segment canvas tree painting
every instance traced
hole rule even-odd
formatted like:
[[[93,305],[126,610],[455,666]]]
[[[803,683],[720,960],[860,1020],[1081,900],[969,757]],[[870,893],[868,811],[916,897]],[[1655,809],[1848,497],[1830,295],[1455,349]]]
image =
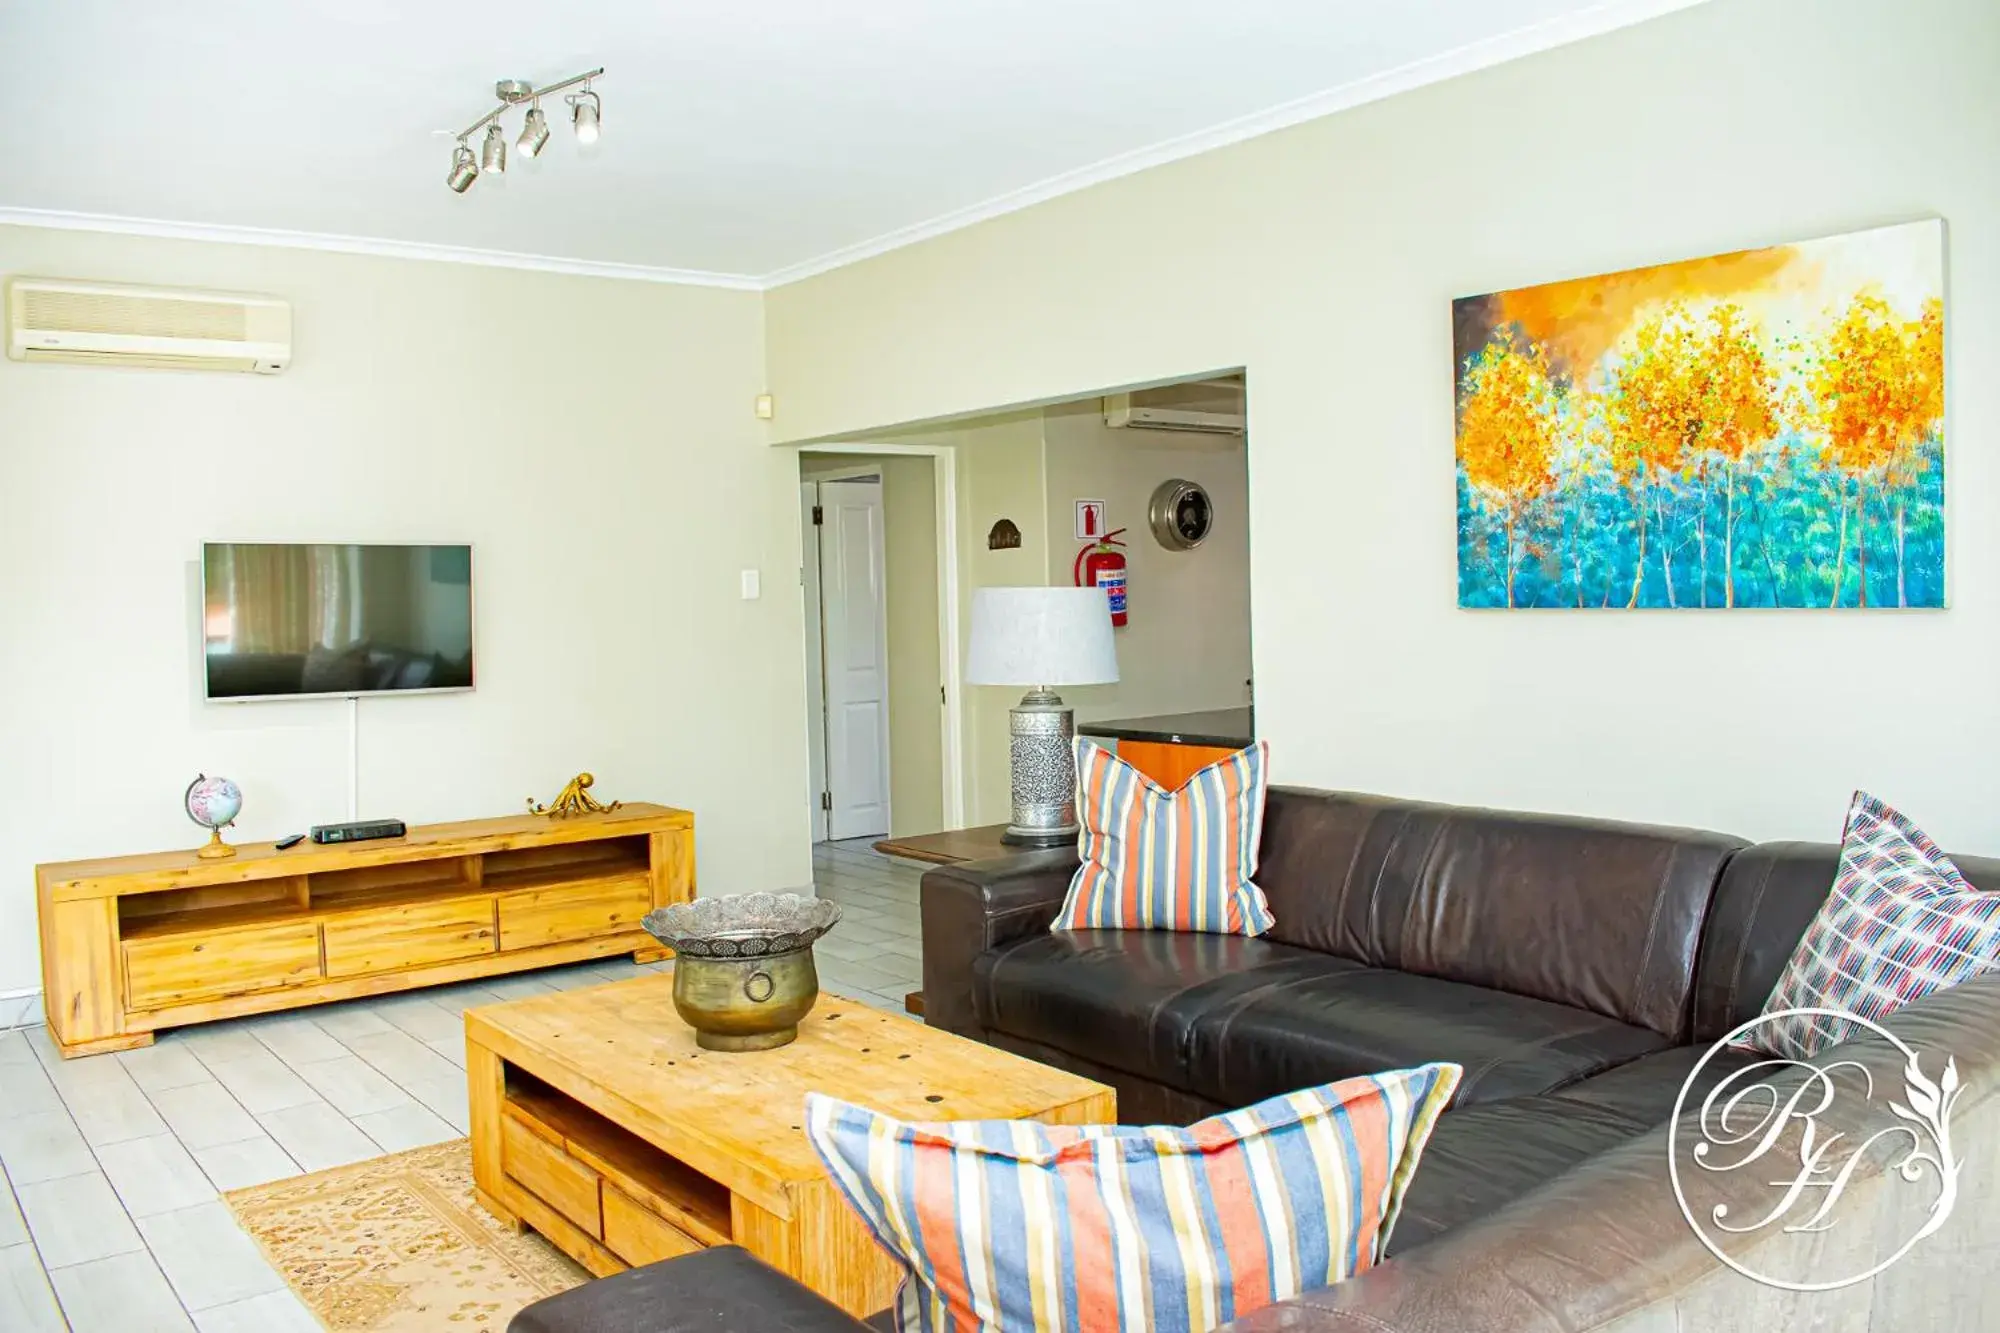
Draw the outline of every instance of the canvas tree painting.
[[[1810,608],[1943,607],[1945,595],[1943,223],[1930,221],[1461,299],[1454,303],[1459,605],[1480,608]]]

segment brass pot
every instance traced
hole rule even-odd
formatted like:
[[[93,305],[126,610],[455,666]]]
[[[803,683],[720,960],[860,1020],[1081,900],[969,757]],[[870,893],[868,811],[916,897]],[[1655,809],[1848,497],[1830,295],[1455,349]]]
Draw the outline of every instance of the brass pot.
[[[755,1051],[776,1048],[797,1039],[798,1024],[813,1008],[819,989],[811,945],[840,919],[838,903],[794,894],[756,894],[699,900],[650,911],[641,925],[675,952],[673,996],[679,1015],[695,1030],[698,1044],[712,1051]]]
[[[673,998],[678,1013],[695,1031],[698,1044],[705,1049],[721,1051],[758,1051],[784,1046],[797,1038],[798,1024],[815,1005],[820,990],[811,946],[790,953],[750,958],[679,957],[674,968]]]

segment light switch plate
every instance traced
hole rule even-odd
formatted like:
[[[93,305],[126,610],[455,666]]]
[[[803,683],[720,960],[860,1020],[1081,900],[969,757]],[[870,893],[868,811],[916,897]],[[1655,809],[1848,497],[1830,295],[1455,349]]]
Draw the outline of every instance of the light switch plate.
[[[741,597],[745,600],[753,600],[759,598],[761,594],[761,585],[760,572],[755,569],[746,569],[741,572]]]

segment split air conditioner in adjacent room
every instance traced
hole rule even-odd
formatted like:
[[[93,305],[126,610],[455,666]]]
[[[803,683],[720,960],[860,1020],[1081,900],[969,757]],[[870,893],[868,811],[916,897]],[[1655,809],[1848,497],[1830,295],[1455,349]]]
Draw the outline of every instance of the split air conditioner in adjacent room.
[[[1103,413],[1106,426],[1115,429],[1144,430],[1241,437],[1246,431],[1244,392],[1240,377],[1227,380],[1192,381],[1104,396]]]
[[[287,368],[292,356],[291,304],[275,297],[21,277],[9,280],[6,287],[6,355],[14,360],[276,374]]]

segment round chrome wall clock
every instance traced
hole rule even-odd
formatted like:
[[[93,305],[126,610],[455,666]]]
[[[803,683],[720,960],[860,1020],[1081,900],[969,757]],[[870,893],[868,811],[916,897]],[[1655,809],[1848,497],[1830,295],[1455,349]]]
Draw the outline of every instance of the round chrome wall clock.
[[[1149,518],[1151,530],[1161,545],[1171,550],[1187,550],[1198,546],[1211,532],[1213,521],[1212,503],[1206,490],[1198,484],[1182,479],[1169,479],[1156,488],[1150,500]]]

